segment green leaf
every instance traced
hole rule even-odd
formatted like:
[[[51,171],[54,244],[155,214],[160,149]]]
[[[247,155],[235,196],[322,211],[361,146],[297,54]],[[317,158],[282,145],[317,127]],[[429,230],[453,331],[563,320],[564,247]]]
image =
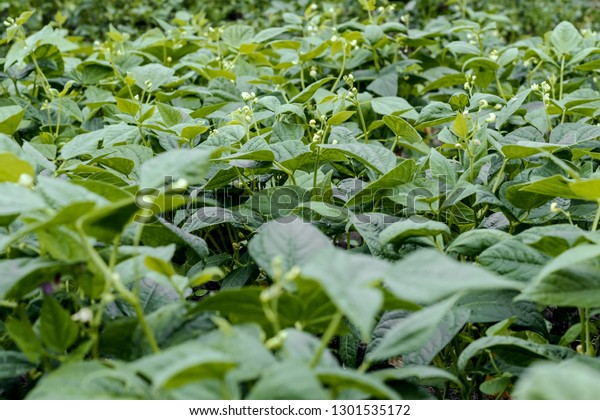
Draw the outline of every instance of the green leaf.
[[[473,230],[467,231],[458,236],[447,248],[447,252],[452,253],[456,253],[470,257],[475,257],[488,248],[503,240],[511,237],[511,235],[505,232],[495,229],[477,229]]]
[[[45,296],[40,314],[40,328],[41,338],[45,345],[51,349],[59,353],[63,353],[74,343],[78,336],[79,329],[76,323],[71,318],[71,314],[60,305],[56,300],[49,296]]]
[[[20,185],[6,182],[2,182],[0,185],[0,216],[5,216],[21,214],[40,209],[46,208],[47,204],[34,192]]]
[[[398,137],[411,143],[417,143],[422,141],[420,134],[408,123],[403,119],[397,116],[391,115],[393,116],[387,115],[381,118],[385,125],[389,127],[394,133]]]
[[[363,164],[373,169],[382,174],[390,171],[397,165],[397,158],[390,150],[374,144],[352,143],[346,143],[344,144],[325,144],[320,146],[322,149],[338,151],[348,156],[357,160]]]
[[[595,201],[600,201],[600,179],[580,179],[568,184],[568,186],[571,191],[577,198]]]
[[[391,170],[383,175],[373,182],[369,184],[349,199],[345,206],[350,207],[370,202],[374,204],[374,201],[383,196],[392,194],[393,188],[411,181],[416,171],[416,166],[415,161],[411,159],[407,159]]]
[[[412,238],[419,237],[433,237],[439,235],[450,235],[450,228],[445,224],[440,222],[432,221],[423,217],[414,217],[394,223],[381,232],[380,236],[380,240],[383,245],[390,243],[397,244]]]
[[[132,100],[123,98],[115,97],[118,109],[122,112],[130,116],[134,116],[140,111],[141,107],[139,103]]]
[[[20,159],[12,153],[0,153],[0,182],[18,182],[21,175],[25,174],[33,178],[35,173],[34,169],[29,162]]]
[[[285,274],[295,266],[303,266],[325,250],[331,248],[331,244],[328,238],[312,225],[298,218],[292,220],[284,219],[277,221],[273,221],[263,226],[260,232],[249,242],[248,249],[250,254],[257,264],[273,278],[279,273],[279,275]],[[273,262],[277,262],[276,267]]]
[[[322,387],[313,371],[306,366],[297,362],[291,361],[278,363],[266,370],[263,375],[253,387],[247,397],[248,400],[277,400],[281,399],[286,400],[325,400],[330,399],[329,393]]]
[[[523,361],[530,360],[531,357],[538,358],[545,358],[550,360],[557,361],[575,356],[577,353],[568,348],[554,345],[545,345],[539,344],[519,338],[510,336],[494,336],[480,338],[468,345],[461,353],[458,360],[458,369],[465,371],[469,360],[488,349],[494,348],[494,350],[498,350],[502,348],[507,348],[513,352],[520,353],[524,355]]]
[[[373,361],[384,360],[391,357],[419,350],[429,341],[446,315],[451,311],[457,301],[456,296],[420,310],[410,315],[396,323],[388,332],[374,349],[367,356],[368,360]]]
[[[0,350],[0,380],[16,378],[27,373],[29,371],[35,367],[23,354],[15,351]]]
[[[353,116],[356,112],[354,111],[341,111],[335,114],[327,120],[327,124],[331,126],[341,124]]]
[[[350,254],[337,249],[328,249],[322,251],[309,262],[301,268],[301,277],[305,280],[312,280],[320,284],[323,289],[341,313],[345,315],[360,331],[363,339],[368,338],[375,321],[375,317],[380,309],[383,302],[383,295],[380,290],[374,287],[377,281],[381,279],[387,266],[385,262],[366,255]]]
[[[197,149],[180,149],[176,150],[170,150],[160,154],[142,164],[140,170],[140,186],[143,188],[151,188],[161,186],[167,181],[175,182],[181,179],[185,179],[190,185],[201,183],[204,179],[207,172],[210,155],[209,151]]]
[[[495,124],[497,131],[503,126],[510,116],[511,116],[520,108],[523,103],[528,97],[532,90],[528,88],[520,92],[508,101],[507,105],[498,112]]]
[[[372,99],[370,103],[374,111],[378,114],[386,115],[401,114],[409,112],[415,110],[405,99],[394,96],[389,96],[387,97],[380,97]]]
[[[426,249],[411,254],[393,265],[384,275],[384,282],[397,297],[422,304],[429,304],[466,290],[511,289],[520,290],[524,287],[522,283],[505,279],[488,272],[470,263],[460,263],[434,250]]]
[[[572,55],[577,49],[584,39],[574,25],[569,22],[563,21],[555,27],[550,36],[550,40],[553,46],[559,55]]]
[[[482,252],[477,258],[477,262],[484,267],[499,274],[518,281],[527,282],[536,277],[546,263],[548,258],[537,250],[515,239],[507,239],[496,244]]]
[[[131,197],[127,199],[101,207],[94,209],[81,219],[81,224],[85,232],[91,236],[106,242],[111,242],[115,237],[121,233],[125,226],[131,222],[134,215],[140,210],[137,204]]]
[[[4,106],[0,107],[0,132],[5,134],[10,135],[14,134],[17,130],[22,119],[25,113],[25,109],[24,109],[19,106],[15,105],[13,106]]]
[[[56,275],[62,271],[65,267],[63,263],[40,257],[36,258],[16,258],[0,261],[0,270],[3,274],[0,278],[0,299],[10,299],[21,298],[45,282],[53,280]]]
[[[162,103],[158,103],[157,107],[165,125],[165,126],[170,127],[179,124],[183,122],[183,116],[181,112],[175,108],[166,104]]]
[[[594,262],[600,255],[600,245],[581,245],[564,252],[547,264],[533,281],[524,291],[520,297],[542,303],[560,306],[595,307],[600,305],[600,271]]]
[[[335,79],[335,78],[331,77],[327,77],[319,80],[313,83],[308,86],[298,94],[293,97],[289,100],[289,103],[305,103],[312,99],[317,90],[327,83]]]
[[[422,108],[418,118],[415,124],[415,128],[418,129],[435,126],[451,121],[456,118],[456,113],[449,104],[438,102],[431,102]],[[464,81],[464,76],[462,76],[462,80]]]
[[[196,381],[209,378],[223,378],[228,371],[236,366],[234,359],[230,356],[223,353],[206,347],[203,343],[196,341],[190,341],[179,345],[171,347],[159,353],[141,358],[130,364],[127,368],[140,373],[150,380],[154,388],[175,388]]]
[[[540,362],[527,369],[523,375],[516,384],[514,389],[511,393],[511,397],[522,400],[597,400],[600,393],[600,370],[595,366],[591,366],[583,360],[572,359],[558,363],[546,362]]]
[[[260,325],[264,329],[268,331],[272,331],[272,325],[265,316],[263,306],[260,299],[261,294],[264,289],[255,287],[246,287],[239,289],[233,289],[223,290],[215,294],[205,298],[197,305],[193,308],[192,312],[195,313],[205,311],[218,311],[222,316],[226,316],[233,324],[253,322]],[[280,324],[282,328],[291,327],[302,318],[302,303],[294,296],[286,293],[279,296],[278,315]]]
[[[98,361],[83,361],[64,364],[41,379],[27,396],[27,400],[116,400],[149,399],[151,395],[146,382],[141,378],[128,370],[125,365]]]
[[[251,26],[239,24],[235,24],[224,29],[222,36],[222,38],[225,44],[233,48],[238,49],[243,44],[247,44],[252,42],[254,37],[254,30]]]
[[[42,355],[43,351],[40,340],[34,331],[29,319],[26,318],[19,320],[12,318],[8,318],[5,323],[6,331],[10,337],[23,353],[29,361],[34,363],[38,362]]]
[[[454,121],[453,126],[454,132],[460,137],[458,138],[464,139],[467,137],[468,133],[468,127],[466,119],[462,113],[458,113]]]
[[[332,389],[352,391],[353,390],[378,398],[396,400],[401,399],[401,396],[390,387],[384,384],[382,379],[375,375],[362,373],[357,371],[342,369],[338,367],[334,368],[318,368],[317,373],[319,379],[323,384],[327,385]]]

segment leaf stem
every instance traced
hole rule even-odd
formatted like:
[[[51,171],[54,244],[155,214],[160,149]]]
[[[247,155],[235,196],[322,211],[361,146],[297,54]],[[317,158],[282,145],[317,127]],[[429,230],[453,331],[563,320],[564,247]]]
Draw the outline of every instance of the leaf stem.
[[[323,353],[329,344],[329,343],[334,336],[343,318],[342,313],[338,311],[332,318],[326,330],[321,339],[319,346],[310,362],[309,367],[314,369],[318,364],[320,360]]]

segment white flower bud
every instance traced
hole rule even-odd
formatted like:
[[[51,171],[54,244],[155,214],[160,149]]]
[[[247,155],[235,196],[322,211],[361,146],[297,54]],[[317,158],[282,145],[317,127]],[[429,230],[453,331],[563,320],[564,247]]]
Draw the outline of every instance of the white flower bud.
[[[456,143],[455,146],[455,148],[460,149],[462,149],[463,148],[461,144],[460,143]]]
[[[496,114],[492,112],[488,116],[485,120],[485,122],[490,123],[494,123],[496,120]]]
[[[557,202],[552,202],[550,207],[550,211],[553,213],[558,213],[562,210],[561,209]]]
[[[312,77],[313,78],[317,78],[317,71],[315,70],[310,70],[309,74],[311,78]]]
[[[475,139],[474,138],[473,143],[476,146],[480,146],[481,144],[481,143],[479,139]]]
[[[488,107],[489,105],[487,101],[488,100],[483,99],[479,101],[479,107],[480,109],[484,109]]]
[[[176,190],[181,189],[187,189],[189,185],[189,183],[185,178],[181,178],[176,181],[176,182],[172,184],[172,188]]]
[[[33,184],[33,179],[31,175],[24,173],[22,173],[19,178],[18,183],[22,186],[30,189]]]
[[[83,323],[88,323],[92,321],[94,316],[93,312],[90,308],[86,307],[85,308],[81,308],[78,312],[74,313],[71,317],[72,320],[75,321]]]

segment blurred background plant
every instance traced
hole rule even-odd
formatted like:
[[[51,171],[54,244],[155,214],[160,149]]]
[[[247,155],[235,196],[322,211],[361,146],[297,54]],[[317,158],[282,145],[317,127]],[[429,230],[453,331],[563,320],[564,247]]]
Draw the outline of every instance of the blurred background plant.
[[[234,1],[194,0],[109,0],[101,2],[94,0],[9,0],[0,2],[0,16],[14,16],[25,10],[37,9],[38,13],[27,22],[30,29],[38,29],[45,23],[55,20],[72,33],[90,39],[95,39],[107,32],[111,24],[120,31],[138,34],[157,24],[160,20],[169,22],[174,19],[180,10],[195,14],[201,13],[209,21],[213,23],[244,20],[263,27],[269,24],[280,23],[285,12],[301,12],[310,5],[310,0],[238,0]],[[377,1],[379,13],[395,14],[399,21],[402,16],[409,15],[411,21],[422,25],[431,20],[443,16],[450,18],[467,17],[471,19],[491,18],[497,20],[506,36],[512,40],[527,34],[543,34],[564,20],[573,22],[582,29],[597,30],[600,19],[600,2],[587,0],[549,0],[537,1],[499,0],[492,2],[481,0],[429,0],[391,1]],[[365,16],[358,0],[330,0],[326,2],[318,2],[318,6],[325,10],[335,10],[338,21],[346,21]]]

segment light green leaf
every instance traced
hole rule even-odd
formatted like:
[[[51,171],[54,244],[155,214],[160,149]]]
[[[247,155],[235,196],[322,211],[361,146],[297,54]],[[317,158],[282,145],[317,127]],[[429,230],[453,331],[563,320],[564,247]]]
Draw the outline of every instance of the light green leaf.
[[[332,246],[328,238],[311,224],[298,218],[291,220],[283,219],[279,221],[273,221],[265,225],[258,234],[250,242],[248,246],[250,254],[257,264],[261,267],[273,278],[277,270],[281,270],[279,274],[284,274],[296,266],[302,266],[314,259],[319,254]],[[277,258],[278,269],[272,265]]]
[[[572,359],[558,363],[542,362],[537,363],[527,370],[516,384],[514,389],[511,393],[512,398],[523,400],[597,400],[600,393],[600,370],[595,366],[591,366],[583,360]]]
[[[385,359],[407,353],[416,351],[423,347],[431,338],[444,318],[455,305],[457,298],[453,297],[449,299],[420,310],[410,315],[396,323],[383,338],[374,350],[367,355],[368,360],[373,361],[385,360]]]
[[[584,39],[574,25],[569,22],[563,21],[555,27],[550,36],[550,40],[553,46],[559,55],[568,55],[575,52]]]
[[[56,300],[49,296],[45,296],[43,302],[40,314],[40,328],[41,338],[45,345],[51,349],[59,353],[65,352],[75,341],[78,336],[78,326],[71,318],[71,313],[62,307]]]
[[[201,183],[203,181],[207,171],[210,155],[209,151],[197,149],[178,149],[168,151],[160,154],[142,164],[140,171],[140,186],[143,188],[151,188],[161,186],[167,181],[175,182],[181,179],[185,179],[190,185]]]
[[[508,280],[482,269],[470,263],[460,263],[449,257],[443,255],[436,250],[426,249],[411,254],[393,265],[384,275],[384,282],[397,297],[423,304],[429,304],[466,290],[513,289],[519,290],[523,289],[523,284],[519,282]]]
[[[439,222],[429,220],[423,217],[414,217],[397,222],[389,226],[380,233],[380,240],[383,245],[390,243],[400,243],[408,239],[419,237],[432,237],[443,234],[444,235],[450,235],[450,229],[446,224]]]
[[[307,264],[301,267],[301,277],[306,280],[313,280],[320,284],[339,311],[347,317],[360,331],[363,339],[368,338],[375,321],[375,317],[380,309],[383,302],[383,293],[374,286],[382,277],[384,272],[388,266],[385,262],[366,255],[352,254],[336,249],[329,249],[322,251]]]
[[[5,134],[10,135],[14,134],[17,130],[26,110],[16,105],[12,106],[4,106],[0,107],[0,132]]]

